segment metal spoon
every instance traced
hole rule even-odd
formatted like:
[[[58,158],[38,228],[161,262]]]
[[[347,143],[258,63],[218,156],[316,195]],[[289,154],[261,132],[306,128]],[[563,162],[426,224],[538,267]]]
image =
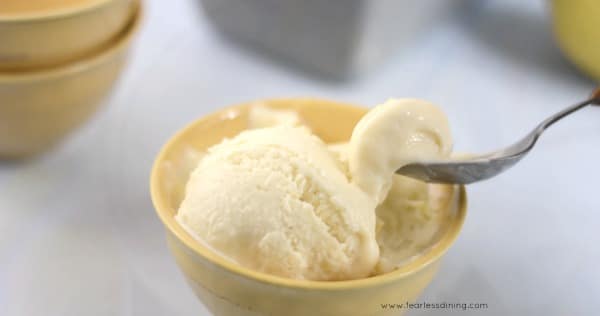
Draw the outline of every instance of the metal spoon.
[[[399,174],[421,180],[427,182],[440,183],[468,184],[487,179],[497,175],[511,167],[519,161],[531,150],[542,133],[550,126],[559,120],[591,104],[600,105],[600,88],[597,88],[589,99],[574,105],[563,110],[548,118],[541,123],[531,132],[520,141],[508,147],[501,150],[479,156],[474,156],[467,159],[424,162],[413,163],[405,166],[395,172]]]

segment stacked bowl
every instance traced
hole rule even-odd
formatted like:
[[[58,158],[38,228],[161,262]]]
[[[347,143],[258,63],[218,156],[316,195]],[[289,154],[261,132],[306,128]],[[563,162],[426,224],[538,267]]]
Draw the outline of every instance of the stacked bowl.
[[[48,149],[90,117],[110,90],[122,69],[131,40],[140,23],[140,3],[136,0],[40,0],[34,1],[12,0],[1,0],[0,5],[0,158],[21,158],[40,153]]]

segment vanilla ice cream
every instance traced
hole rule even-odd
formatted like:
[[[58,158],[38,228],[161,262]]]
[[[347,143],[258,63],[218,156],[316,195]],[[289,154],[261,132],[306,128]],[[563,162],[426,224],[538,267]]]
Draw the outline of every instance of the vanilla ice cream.
[[[446,158],[451,151],[451,138],[445,115],[436,107],[424,101],[405,99],[389,101],[371,110],[356,126],[349,142],[326,145],[307,128],[294,126],[302,121],[292,113],[279,113],[260,107],[249,112],[249,129],[208,149],[189,178],[184,199],[176,216],[177,221],[198,240],[221,255],[243,266],[263,272],[290,278],[316,280],[343,280],[360,278],[391,271],[430,247],[442,232],[447,215],[442,207],[449,195],[438,187],[395,175],[395,170],[412,161]]]
[[[275,109],[268,107],[260,103],[258,103],[251,106],[248,112],[248,127],[249,129],[270,127],[283,125],[290,126],[298,126],[302,125],[302,121],[297,112],[291,110]]]
[[[412,261],[425,252],[440,239],[447,229],[452,215],[449,206],[454,196],[451,189],[447,185],[427,184],[404,176],[396,175],[393,178],[391,188],[387,197],[376,209],[377,221],[376,237],[380,250],[380,257],[375,269],[375,274],[380,274],[390,272]]]
[[[365,277],[370,274],[379,257],[378,246],[375,237],[375,222],[374,205],[371,199],[357,187],[350,184],[337,162],[321,140],[302,127],[277,126],[270,128],[248,130],[211,148],[191,175],[186,188],[186,194],[176,218],[201,240],[226,257],[244,266],[268,273],[292,278],[318,280],[339,280]]]
[[[435,106],[423,100],[411,99],[391,99],[368,112],[356,125],[351,136],[348,157],[349,167],[353,182],[374,198],[378,204],[384,201],[391,186],[394,173],[401,167],[412,162],[444,158],[449,156],[452,145],[451,134],[445,114]]]

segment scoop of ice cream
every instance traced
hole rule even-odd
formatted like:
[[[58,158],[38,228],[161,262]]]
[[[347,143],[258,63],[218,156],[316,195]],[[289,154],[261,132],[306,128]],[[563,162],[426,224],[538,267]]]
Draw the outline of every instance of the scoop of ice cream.
[[[444,158],[450,154],[452,142],[447,119],[443,112],[435,106],[423,100],[411,99],[391,99],[368,112],[357,124],[354,129],[351,137],[348,155],[349,168],[352,178],[352,182],[373,198],[379,204],[385,199],[391,186],[394,173],[401,167],[412,162]]]
[[[452,187],[447,185],[429,184],[399,175],[394,175],[389,193],[383,203],[376,208],[377,222],[376,238],[380,249],[380,258],[375,270],[376,274],[387,273],[409,262],[437,243],[447,228],[446,224],[451,216],[448,206],[453,192]]]
[[[447,206],[452,195],[452,186],[433,184],[429,184],[400,175],[393,175],[389,191],[383,202],[376,207],[376,237],[380,252],[380,257],[373,274],[381,274],[389,272],[409,262],[435,244],[447,229],[446,223],[451,215]],[[342,170],[348,170],[348,156],[350,144],[341,142],[328,145],[328,149],[335,155],[342,165]],[[348,177],[352,176],[347,171]]]
[[[219,253],[243,266],[271,274],[298,279],[323,280],[335,280],[354,279],[369,276],[380,256],[375,236],[375,226],[374,201],[357,187],[349,183],[338,162],[322,141],[304,128],[284,126],[277,127],[249,130],[210,148],[191,175],[186,188],[186,194],[176,217],[179,222],[200,240]]]
[[[205,245],[230,260],[252,269],[289,278],[317,280],[348,280],[391,271],[433,245],[444,231],[444,223],[449,215],[443,202],[450,196],[447,188],[427,184],[394,174],[395,170],[410,162],[444,158],[450,153],[451,139],[445,115],[434,106],[424,101],[408,99],[389,101],[371,110],[356,126],[349,143],[325,144],[305,127],[297,127],[302,121],[297,113],[253,105],[248,114],[249,130],[208,149],[189,178],[184,199],[176,217],[180,224]]]

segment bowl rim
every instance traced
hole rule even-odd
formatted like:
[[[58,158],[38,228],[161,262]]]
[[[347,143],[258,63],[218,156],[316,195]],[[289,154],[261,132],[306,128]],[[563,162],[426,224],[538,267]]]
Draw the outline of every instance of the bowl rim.
[[[88,13],[102,8],[118,1],[124,1],[122,0],[94,0],[86,3],[82,3],[68,7],[51,9],[53,8],[38,11],[12,14],[4,14],[0,13],[0,23],[21,23],[40,22],[40,21],[57,19],[68,18]]]
[[[95,51],[78,59],[55,66],[44,67],[35,69],[19,70],[0,72],[0,84],[5,83],[17,83],[27,81],[40,80],[64,76],[69,74],[78,73],[99,64],[117,54],[127,47],[128,47],[134,36],[139,31],[143,18],[144,10],[140,0],[135,0],[132,17],[123,30],[112,41]]]
[[[255,103],[284,102],[292,101],[297,102],[320,102],[327,106],[332,106],[357,109],[363,111],[368,109],[360,106],[317,98],[279,98],[275,99],[266,99],[229,106],[218,110],[195,120],[177,132],[162,146],[152,166],[150,177],[150,193],[152,202],[156,212],[168,233],[172,235],[196,255],[229,272],[264,284],[299,289],[323,290],[325,291],[358,289],[383,285],[395,282],[419,271],[438,260],[454,243],[460,232],[466,216],[467,204],[467,197],[465,185],[456,186],[454,194],[456,194],[458,206],[456,218],[448,229],[437,243],[423,255],[397,270],[387,273],[359,279],[336,281],[324,281],[300,280],[276,276],[247,268],[232,262],[220,256],[197,241],[169,214],[170,208],[164,196],[161,192],[159,183],[162,163],[177,141],[191,129],[225,112],[241,108]]]

